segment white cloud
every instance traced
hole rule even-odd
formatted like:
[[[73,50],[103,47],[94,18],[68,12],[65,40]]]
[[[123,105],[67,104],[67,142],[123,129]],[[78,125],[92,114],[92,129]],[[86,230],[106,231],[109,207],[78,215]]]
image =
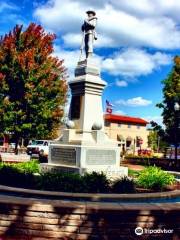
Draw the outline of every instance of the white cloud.
[[[98,18],[97,32],[99,33],[99,39],[97,42],[97,46],[110,47],[127,47],[131,46],[136,47],[149,47],[163,49],[175,49],[180,48],[180,29],[178,28],[180,17],[179,13],[180,9],[180,3],[176,0],[158,0],[154,1],[150,0],[131,0],[130,2],[126,1],[117,1],[113,0],[109,1],[97,1],[93,0],[89,1],[77,0],[68,0],[64,1],[58,0],[49,0],[43,5],[38,5],[35,10],[34,14],[46,28],[54,30],[54,31],[63,34],[66,45],[71,45],[76,43],[76,46],[81,45],[72,38],[68,38],[66,34],[79,34],[82,22],[85,17],[85,11],[90,8],[96,9]]]
[[[125,49],[121,52],[118,52],[114,54],[115,55],[111,57],[106,59],[102,62],[102,67],[104,71],[108,71],[111,74],[117,76],[115,75],[120,75],[128,77],[134,77],[132,78],[142,75],[146,75],[151,73],[156,69],[164,65],[170,64],[171,60],[171,56],[164,53],[158,52],[151,54],[144,50],[132,48],[127,48],[129,49]]]
[[[126,87],[129,82],[133,81],[137,77],[142,75],[146,75],[151,73],[155,70],[159,68],[164,65],[170,64],[171,58],[169,55],[158,52],[151,54],[145,51],[146,50],[128,48],[130,49],[125,49],[121,52],[116,53],[110,58],[103,58],[102,56],[94,55],[94,59],[97,64],[101,66],[101,72],[107,72],[111,75],[117,76],[121,75],[125,79],[119,80],[117,78],[115,84],[120,87]],[[71,50],[66,50],[62,48],[58,45],[55,45],[55,52],[53,55],[57,56],[61,59],[65,59],[65,65],[68,69],[68,73],[71,79],[73,77],[74,73],[73,73],[79,59],[80,54],[80,50],[75,49]]]
[[[136,107],[147,106],[153,103],[151,102],[153,101],[144,99],[141,97],[136,97],[134,98],[133,98],[126,100],[121,99],[117,101],[116,100],[116,104],[125,106]]]
[[[54,51],[53,56],[57,57],[61,60],[64,60],[64,65],[67,69],[68,77],[69,75],[68,80],[72,80],[74,77],[74,72],[76,67],[79,60],[80,54],[80,50],[66,50],[62,48],[58,45],[55,45],[54,47]],[[97,55],[94,56],[94,61],[96,65],[100,65],[101,59],[102,58]]]
[[[20,7],[12,3],[9,0],[9,3],[6,3],[7,2],[3,1],[1,2],[0,3],[0,15],[1,13],[0,22],[1,26],[3,26],[4,29],[4,31],[1,31],[0,35],[4,35],[8,32],[4,32],[7,31],[6,27],[4,27],[5,26],[6,26],[8,20],[8,23],[10,23],[22,25],[25,27],[27,26],[26,21],[19,13]],[[9,29],[8,30],[9,32]]]
[[[62,56],[65,60],[65,65],[68,67],[71,77],[78,60],[79,51],[82,39],[81,26],[86,15],[85,13],[87,9],[92,8],[96,9],[98,20],[97,29],[98,35],[98,39],[95,43],[95,50],[100,47],[115,48],[114,54],[106,58],[103,56],[97,56],[101,63],[102,71],[114,76],[121,76],[123,82],[116,82],[116,85],[122,85],[133,80],[140,76],[149,74],[163,66],[171,63],[171,56],[157,49],[167,49],[180,48],[180,30],[178,26],[178,20],[173,17],[173,11],[180,8],[178,3],[174,0],[170,4],[169,0],[159,0],[153,2],[150,0],[133,0],[129,3],[128,1],[100,1],[68,0],[64,1],[58,0],[48,0],[45,4],[39,3],[35,8],[34,15],[49,31],[53,31],[63,39],[66,49],[72,48],[69,50],[64,50],[58,51],[58,55]],[[150,47],[155,49],[150,53],[141,47]],[[117,52],[117,47],[124,47],[121,51]],[[166,3],[163,6],[163,1]]]
[[[64,34],[62,37],[64,41],[66,46],[71,47],[76,47],[74,48],[78,47],[79,49],[82,42],[83,35],[80,33],[66,33],[68,34]],[[103,46],[107,46],[110,47],[114,45],[113,39],[109,37],[104,35],[100,36],[100,35],[98,36],[97,34],[98,40],[96,41],[94,41],[94,46],[97,48],[99,48]]]
[[[154,8],[154,3],[153,5],[152,1],[147,0],[143,0],[135,1],[137,0],[125,1],[121,1],[111,0],[111,1],[115,7],[124,10],[126,12],[140,16],[139,15],[143,16],[141,15],[148,15],[154,13],[155,9]]]
[[[147,116],[143,118],[145,119],[149,122],[153,121],[157,123],[162,126],[164,126],[163,121],[163,117],[161,116]]]
[[[124,111],[120,110],[115,110],[117,111],[113,111],[113,114],[122,115],[127,115]]]
[[[62,36],[62,37],[64,41],[66,44],[67,45],[71,47],[79,47],[80,50],[80,45],[82,41],[82,37],[84,37],[80,34],[68,33]]]
[[[80,5],[78,1],[74,1],[68,0],[64,1],[58,0],[50,0],[43,4],[38,6],[35,11],[34,14],[43,24],[43,25],[49,29],[53,30],[56,32],[70,33],[77,29],[78,33],[80,28],[80,24],[82,21],[85,10],[84,8],[82,12],[83,7]]]
[[[74,71],[77,64],[79,55],[80,55],[80,51],[76,50],[65,50],[60,47],[56,45],[54,47],[55,52],[54,50],[53,56],[55,56],[59,58],[60,60],[64,60],[64,65],[67,69],[67,71],[69,78],[67,79],[71,80],[74,76]]]
[[[18,7],[12,4],[11,4],[4,2],[0,2],[0,13],[1,13],[5,10],[17,10],[18,8]]]
[[[116,82],[116,86],[120,87],[124,87],[128,86],[128,83],[127,82],[123,80],[118,80],[117,78]]]
[[[100,34],[104,34],[109,36],[114,39],[114,46],[132,46],[136,47],[143,46],[157,48],[167,49],[176,48],[180,47],[179,39],[180,33],[176,27],[176,24],[173,19],[169,18],[165,16],[149,17],[144,17],[144,18],[130,14],[121,10],[117,10],[112,6],[106,4],[106,7],[99,11],[99,25],[98,23]]]
[[[118,8],[131,14],[138,16],[143,16],[141,17],[148,16],[153,17],[160,16],[164,15],[169,16],[176,19],[180,19],[179,13],[180,9],[180,2],[176,0],[170,0],[172,1],[166,0],[158,0],[154,1],[150,0],[141,0],[121,1],[111,0],[112,4]],[[158,8],[158,12],[157,10]]]

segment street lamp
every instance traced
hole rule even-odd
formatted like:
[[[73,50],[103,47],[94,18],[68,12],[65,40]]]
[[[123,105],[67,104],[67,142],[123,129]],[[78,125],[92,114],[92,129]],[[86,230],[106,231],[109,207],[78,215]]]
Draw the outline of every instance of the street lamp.
[[[175,102],[174,106],[175,114],[175,162],[177,167],[178,167],[178,163],[177,152],[178,145],[179,141],[178,143],[179,139],[178,141],[179,135],[179,118],[178,113],[179,115],[180,106],[178,102]]]

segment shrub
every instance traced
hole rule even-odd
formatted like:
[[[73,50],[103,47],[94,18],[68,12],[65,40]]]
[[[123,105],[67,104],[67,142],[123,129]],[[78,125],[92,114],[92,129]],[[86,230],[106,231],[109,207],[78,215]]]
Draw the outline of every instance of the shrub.
[[[81,176],[79,174],[71,173],[49,173],[51,172],[47,173],[41,174],[38,185],[38,188],[45,190],[57,191],[70,192],[81,192],[83,188],[83,185]]]
[[[139,176],[140,172],[140,171],[129,169],[128,170],[128,176],[136,177]]]
[[[15,168],[11,166],[1,164],[0,171],[0,184],[3,184],[11,186],[26,188],[34,188],[36,184],[36,177],[31,173],[27,173],[23,172],[18,169]]]
[[[87,173],[83,176],[80,175],[75,173],[53,173],[47,172],[49,173],[45,173],[41,174],[38,180],[38,184],[37,185],[38,189],[54,191],[71,192],[87,192],[91,193],[108,192],[109,190],[109,182],[104,174],[97,173],[95,172],[91,173]]]
[[[10,163],[0,162],[0,171],[1,169],[1,168],[6,167],[4,166],[11,168],[11,169],[15,169],[22,173],[38,173],[40,172],[39,167],[39,162],[36,160],[32,160],[32,161],[17,163]]]
[[[31,160],[31,161],[19,163],[12,164],[12,167],[17,169],[22,172],[27,173],[39,173],[40,171],[39,166],[39,162],[36,160]]]
[[[83,176],[75,173],[49,173],[51,172],[41,174],[37,176],[33,174],[39,171],[37,160],[32,162],[15,164],[8,164],[0,163],[0,184],[19,187],[32,188],[54,191],[75,192],[89,192],[91,193],[108,192],[110,188],[109,186],[110,182],[103,173],[98,173],[94,172],[92,173],[88,173]]]
[[[104,193],[109,191],[109,186],[110,182],[107,178],[105,174],[101,173],[94,172],[90,173],[87,173],[83,176],[82,176],[84,187],[83,192],[98,193]]]
[[[38,181],[36,182],[36,186],[38,189],[54,191],[71,192],[88,192],[92,193],[107,192],[109,191],[109,182],[104,174],[95,173],[95,172],[89,174],[85,174],[84,176],[74,173],[49,173],[51,172],[42,174],[38,177]]]
[[[115,193],[135,193],[136,191],[135,187],[135,183],[133,179],[132,178],[124,177],[123,178],[116,180],[112,185],[112,192]]]
[[[148,167],[141,171],[138,178],[137,179],[137,184],[141,187],[149,189],[158,190],[162,190],[169,185],[173,184],[175,181],[175,177],[172,175],[160,169],[161,168],[150,166],[152,167]]]
[[[172,184],[175,180],[174,176],[163,171],[157,167],[149,167],[139,172],[136,181],[130,178],[126,177],[119,179],[112,183],[103,173],[87,173],[83,176],[75,173],[46,173],[37,175],[33,174],[36,173],[38,169],[37,167],[38,165],[37,161],[21,164],[8,164],[0,163],[0,184],[8,185],[17,187],[38,189],[54,191],[75,192],[98,193],[105,193],[109,192],[118,193],[135,193],[135,184],[138,184],[138,186],[149,189],[157,190],[161,190],[168,185]]]

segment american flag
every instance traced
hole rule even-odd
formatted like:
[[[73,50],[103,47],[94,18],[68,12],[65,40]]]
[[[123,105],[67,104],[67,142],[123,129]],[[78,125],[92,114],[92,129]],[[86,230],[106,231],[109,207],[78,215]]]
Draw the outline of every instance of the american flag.
[[[112,113],[112,109],[107,107],[106,110],[107,113],[111,114]]]
[[[113,104],[108,101],[107,99],[106,102],[107,107],[113,107]]]

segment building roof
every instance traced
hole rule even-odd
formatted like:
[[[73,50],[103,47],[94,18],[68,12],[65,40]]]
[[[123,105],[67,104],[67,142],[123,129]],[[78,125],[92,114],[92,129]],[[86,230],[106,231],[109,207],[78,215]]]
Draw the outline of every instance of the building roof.
[[[132,123],[137,124],[141,124],[145,125],[149,123],[145,120],[140,118],[125,116],[112,114],[105,114],[104,116],[105,120],[111,121],[114,122]]]

